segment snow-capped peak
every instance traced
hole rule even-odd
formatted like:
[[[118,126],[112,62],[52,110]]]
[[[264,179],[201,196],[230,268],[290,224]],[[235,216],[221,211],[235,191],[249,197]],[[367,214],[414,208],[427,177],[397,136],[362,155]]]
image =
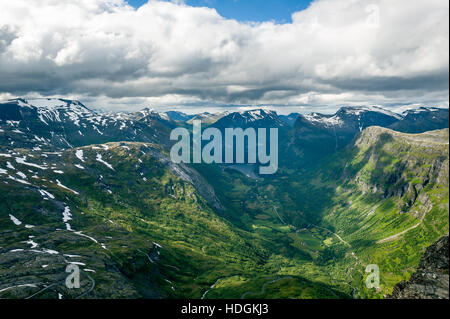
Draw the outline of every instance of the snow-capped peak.
[[[339,110],[338,113],[342,113],[358,115],[365,112],[374,112],[383,114],[389,116],[393,117],[399,120],[402,118],[400,115],[388,110],[375,106],[355,106],[351,107],[344,107]]]
[[[75,100],[71,100],[52,98],[35,98],[33,99],[18,99],[18,104],[21,106],[33,106],[39,109],[54,110],[65,108],[75,111],[90,112],[90,110],[79,101]]]
[[[28,104],[36,107],[41,108],[53,109],[65,106],[68,104],[59,99],[47,99],[41,98],[39,99],[28,99],[26,100]]]
[[[405,111],[402,113],[403,115],[412,114],[416,114],[424,112],[436,112],[440,110],[440,108],[432,107],[421,107],[414,109],[410,109]]]
[[[160,119],[170,121],[170,117],[165,113],[161,112],[157,112],[156,110],[148,108],[146,108],[138,112],[140,116],[141,117],[143,118],[151,116],[151,117],[155,117]]]
[[[354,107],[343,107],[338,110],[334,115],[327,115],[316,113],[312,113],[308,115],[302,115],[306,120],[314,124],[318,124],[327,127],[342,127],[349,123],[356,122],[360,130],[364,128],[366,123],[374,123],[371,121],[367,122],[364,115],[370,112],[384,115],[388,117],[387,121],[392,121],[401,120],[402,116],[393,112],[384,109],[376,106],[356,106]]]
[[[272,115],[275,113],[274,111],[262,109],[253,109],[255,110],[251,110],[243,111],[239,112],[239,114],[245,117],[249,117],[255,119],[255,120],[264,118],[265,117]]]
[[[308,115],[303,115],[304,118],[310,122],[315,123],[320,123],[326,126],[338,126],[342,123],[341,118],[337,115],[332,115],[334,116],[316,113],[312,113]]]

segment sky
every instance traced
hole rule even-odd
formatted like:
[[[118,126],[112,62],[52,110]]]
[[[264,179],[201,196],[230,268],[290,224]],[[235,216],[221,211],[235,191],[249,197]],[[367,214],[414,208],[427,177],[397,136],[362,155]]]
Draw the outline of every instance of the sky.
[[[318,112],[331,113],[341,106],[362,105],[377,105],[394,110],[420,106],[449,106],[449,2],[440,0],[316,0],[312,1],[204,0],[173,0],[169,1],[113,0],[15,0],[0,2],[0,100],[18,97],[60,97],[78,99],[93,109],[133,111],[148,107],[158,111],[179,110],[191,113],[206,111],[236,110],[260,107],[273,109],[283,114],[294,112]]]
[[[243,22],[255,22],[274,21],[277,23],[292,23],[291,16],[294,12],[306,9],[313,0],[188,0],[183,2],[189,6],[200,7],[205,7],[214,8],[223,18],[234,19]],[[137,8],[147,3],[147,0],[128,0],[129,4]]]

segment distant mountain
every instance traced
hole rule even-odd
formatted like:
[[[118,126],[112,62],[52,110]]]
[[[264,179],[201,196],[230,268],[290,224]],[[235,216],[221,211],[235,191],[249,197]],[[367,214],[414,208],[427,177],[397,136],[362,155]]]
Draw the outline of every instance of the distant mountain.
[[[401,115],[375,106],[369,107],[344,107],[340,109],[333,115],[327,115],[316,113],[312,113],[308,115],[299,115],[315,127],[335,130],[341,133],[345,132],[350,133],[361,131],[367,127],[374,126],[388,127],[400,132],[409,133],[420,133],[432,130],[443,129],[449,127],[449,109],[445,109],[432,107],[422,107],[405,111]],[[300,126],[302,122],[306,121],[299,121]]]
[[[402,119],[401,115],[374,106],[370,107],[362,106],[360,107],[344,107],[340,109],[333,115],[326,115],[318,113],[314,113],[307,115],[300,115],[288,136],[287,147],[284,151],[285,155],[281,157],[285,160],[287,165],[299,165],[301,166],[314,164],[320,159],[348,145],[358,133],[368,127],[375,126],[388,127]]]
[[[292,127],[293,126],[300,115],[299,113],[292,113],[288,115],[279,115],[279,118],[288,125]]]
[[[375,106],[369,107],[361,106],[363,107],[342,107],[333,115],[325,115],[317,113],[313,113],[310,115],[303,115],[303,117],[313,125],[320,128],[331,129],[342,132],[347,132],[352,133],[361,131],[367,127],[372,126],[379,126],[386,127],[391,125],[402,119],[400,115]]]
[[[143,124],[149,127],[157,128],[156,126],[163,126],[165,130],[170,129],[177,127],[177,123],[170,118],[166,113],[160,113],[150,109],[146,108],[137,112],[128,114],[128,118],[136,123]]]
[[[194,120],[199,120],[203,122],[201,123],[208,124],[212,124],[216,122],[223,117],[229,115],[227,114],[231,114],[227,111],[226,112],[222,112],[213,114],[208,112],[206,112],[199,114],[187,121],[188,124],[192,124]]]
[[[164,113],[173,121],[186,122],[195,117],[197,115],[190,115],[182,112],[174,111],[169,111]]]
[[[250,127],[255,128],[283,128],[288,126],[284,121],[282,121],[275,111],[266,110],[262,109],[257,109],[248,111],[236,112],[229,114],[219,119],[213,126],[221,129],[238,127],[242,128],[246,128]]]
[[[445,109],[432,107],[419,107],[421,108],[405,111],[402,115],[402,119],[399,121],[390,125],[390,129],[391,128],[397,131],[408,133],[420,133],[428,131],[446,128],[449,128],[449,109]]]
[[[164,144],[168,142],[169,129],[174,125],[166,115],[154,112],[147,109],[136,113],[101,113],[91,110],[78,101],[59,99],[16,99],[0,103],[0,128],[9,134],[3,134],[2,138],[7,140],[2,143],[15,143],[16,147],[20,145],[27,146],[35,144],[39,146],[54,146],[63,148],[115,141],[159,142]]]

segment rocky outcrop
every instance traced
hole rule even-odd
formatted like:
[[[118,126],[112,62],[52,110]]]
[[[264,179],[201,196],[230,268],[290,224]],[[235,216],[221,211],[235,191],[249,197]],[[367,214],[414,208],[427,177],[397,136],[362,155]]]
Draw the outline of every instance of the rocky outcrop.
[[[417,272],[413,274],[409,281],[402,281],[394,287],[393,294],[389,297],[392,299],[449,299],[449,235],[443,237],[432,246],[428,247],[425,253],[421,258]]]

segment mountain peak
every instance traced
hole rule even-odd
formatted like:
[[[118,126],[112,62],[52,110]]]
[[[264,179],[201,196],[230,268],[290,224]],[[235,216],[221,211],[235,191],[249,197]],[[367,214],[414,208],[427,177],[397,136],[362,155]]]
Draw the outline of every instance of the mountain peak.
[[[342,107],[338,110],[336,114],[340,114],[340,115],[344,114],[359,115],[366,112],[373,112],[382,114],[393,117],[399,120],[403,117],[398,114],[393,112],[382,108],[377,106],[345,106],[347,107]]]
[[[445,110],[445,109],[434,107],[429,107],[423,106],[418,108],[412,109],[410,109],[403,112],[402,115],[407,116],[405,115],[412,114],[416,114],[424,112],[437,112],[441,110]]]
[[[196,116],[194,115],[189,115],[183,112],[177,111],[170,111],[163,113],[165,114],[172,120],[174,121],[185,122]]]
[[[31,99],[25,98],[23,99],[16,99],[19,103],[21,103],[41,109],[54,110],[62,108],[77,109],[82,109],[85,111],[91,111],[87,107],[78,100],[74,100],[54,98],[33,98]]]
[[[327,128],[340,128],[360,131],[366,127],[375,125],[382,126],[388,126],[404,118],[400,115],[385,109],[375,106],[346,106],[340,108],[334,115],[327,115],[314,112],[308,115],[304,115],[301,117],[308,122],[316,126],[321,126]]]
[[[227,111],[218,113],[213,114],[208,112],[205,112],[198,114],[187,121],[188,124],[192,124],[194,120],[199,120],[206,124],[212,124],[216,122],[222,118],[228,116],[230,113]]]
[[[238,113],[243,116],[247,116],[251,117],[255,119],[261,119],[267,116],[276,115],[276,113],[275,111],[259,108],[261,109],[257,109],[242,111]]]
[[[281,120],[275,111],[264,109],[256,109],[252,110],[248,110],[231,113],[221,118],[215,125],[225,128],[226,127],[284,127],[288,124]]]
[[[155,113],[155,110],[151,108],[147,107],[145,108],[140,111],[139,112],[145,116],[146,115],[153,113]]]

